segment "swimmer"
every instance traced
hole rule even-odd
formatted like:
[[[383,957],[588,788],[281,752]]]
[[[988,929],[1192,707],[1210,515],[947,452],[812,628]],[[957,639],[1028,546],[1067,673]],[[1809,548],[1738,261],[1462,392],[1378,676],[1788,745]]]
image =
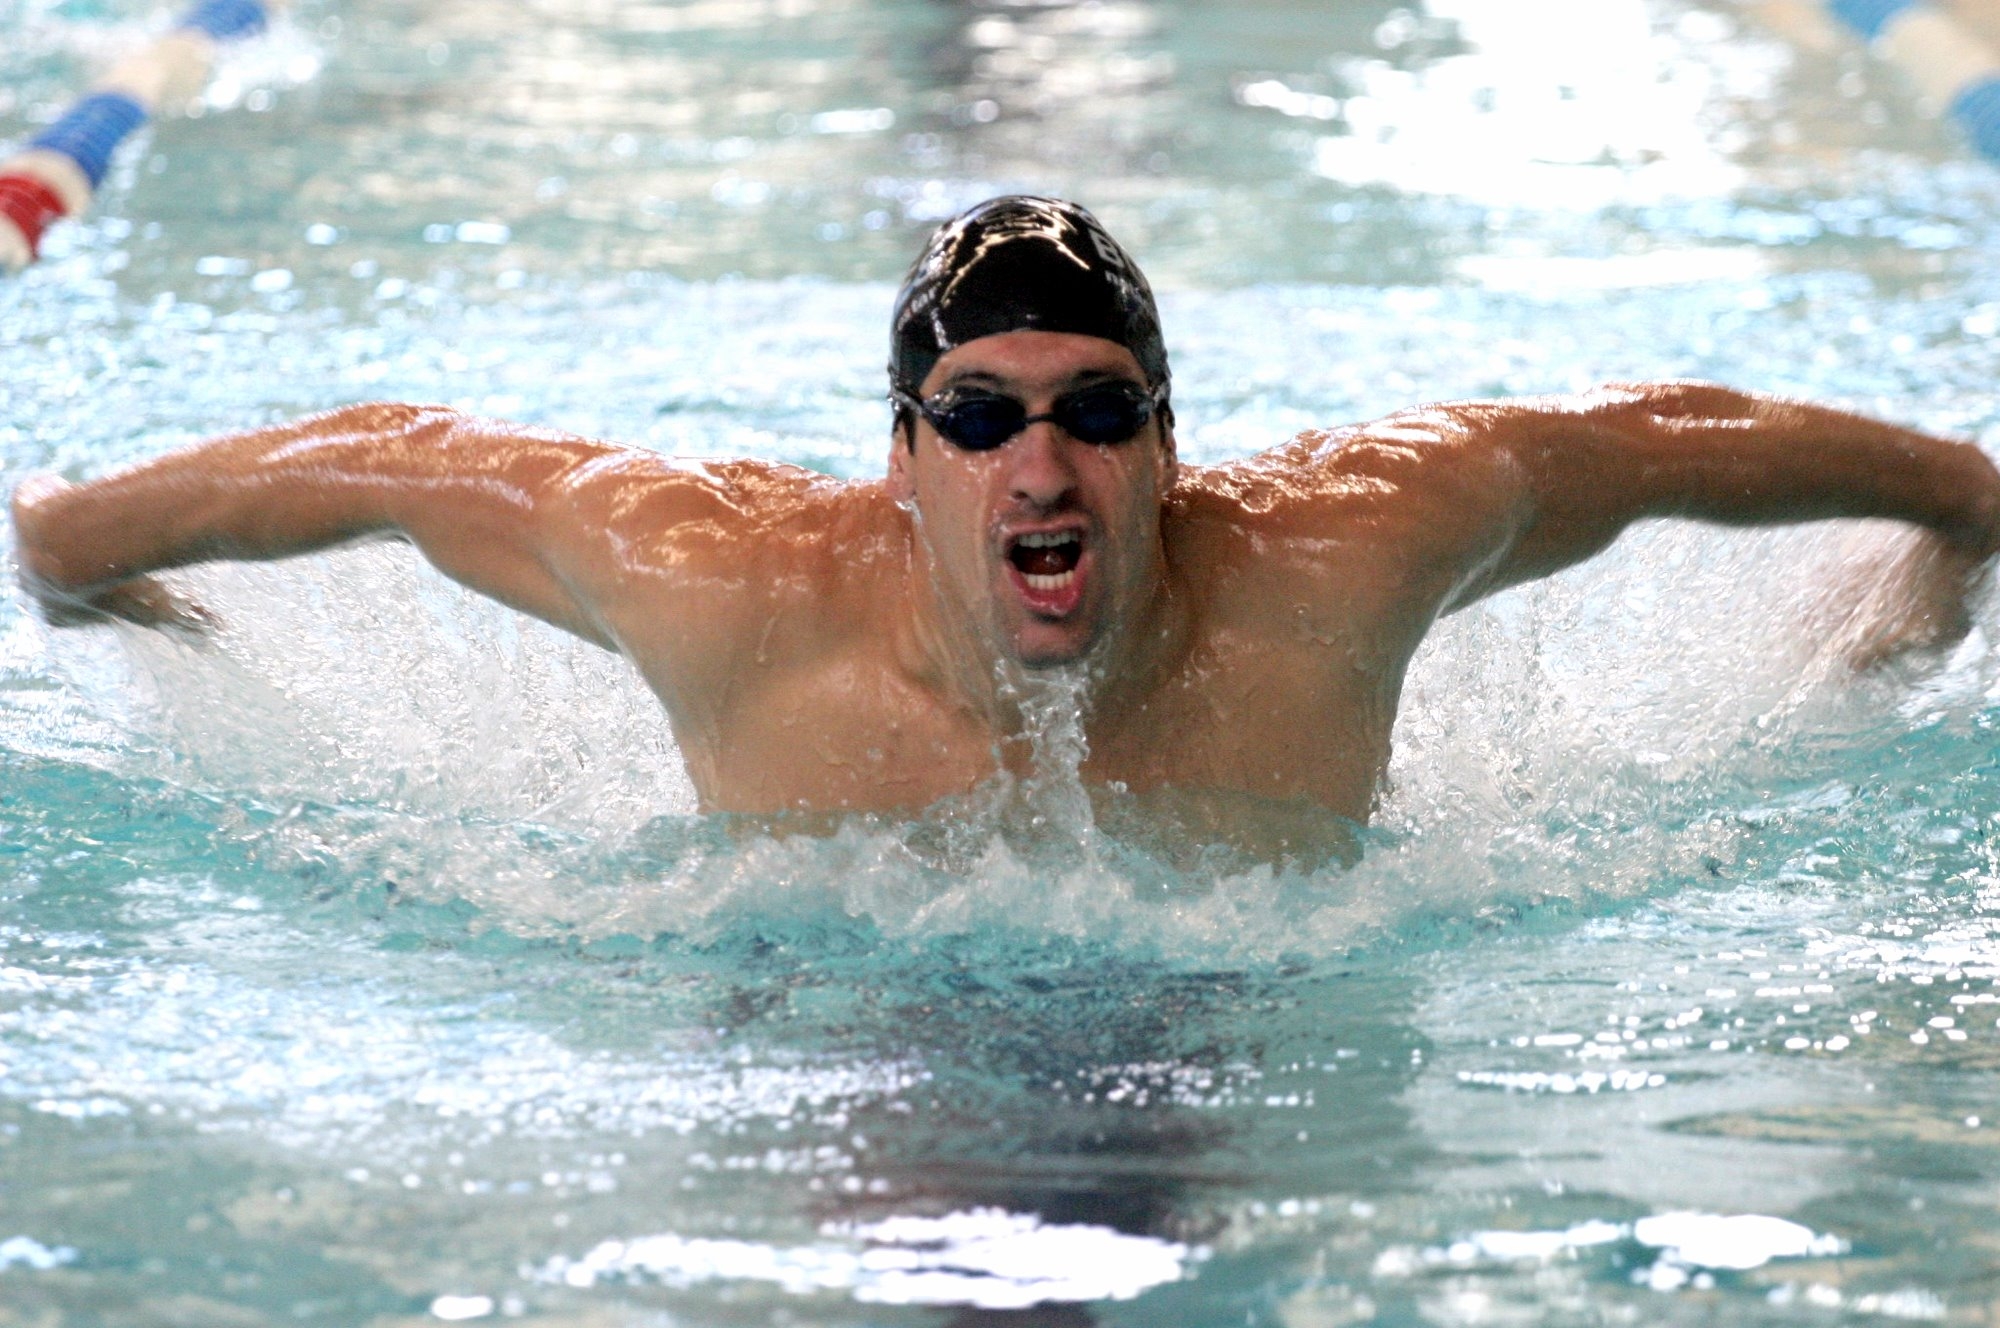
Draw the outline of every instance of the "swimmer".
[[[1636,519],[1672,515],[1737,525],[1845,517],[1895,518],[1918,528],[1896,617],[1865,648],[1870,654],[1963,631],[1964,595],[2000,545],[2000,474],[1979,449],[1826,407],[1685,381],[1609,386],[1586,394],[1426,405],[1365,424],[1307,432],[1253,458],[1208,468],[1177,461],[1167,356],[1150,287],[1126,253],[1085,209],[1053,199],[1008,196],[978,205],[939,230],[912,269],[894,311],[887,477],[854,483],[763,460],[695,463],[429,406],[365,404],[210,441],[83,484],[31,477],[12,497],[21,579],[52,622],[105,617],[200,628],[203,616],[151,574],[211,559],[275,559],[375,536],[401,536],[462,584],[628,657],[663,703],[704,810],[758,813],[916,810],[1029,764],[1021,684],[1059,670],[1084,678],[1086,782],[1152,793],[1299,802],[1365,821],[1386,766],[1404,670],[1437,617],[1594,555]]]

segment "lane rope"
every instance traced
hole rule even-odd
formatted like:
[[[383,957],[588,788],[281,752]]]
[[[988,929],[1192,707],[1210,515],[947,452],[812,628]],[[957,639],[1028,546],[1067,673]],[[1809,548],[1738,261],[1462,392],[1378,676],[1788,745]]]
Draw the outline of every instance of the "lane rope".
[[[1897,66],[1963,129],[1981,156],[2000,163],[2000,52],[1946,9],[1923,0],[1826,0],[1830,12],[1881,56]]]
[[[0,164],[0,270],[15,273],[37,259],[43,234],[56,221],[83,215],[97,192],[117,147],[165,106],[187,102],[204,88],[220,45],[264,30],[270,13],[263,0],[200,0],[165,35],[119,62],[53,123],[34,136],[23,150]]]

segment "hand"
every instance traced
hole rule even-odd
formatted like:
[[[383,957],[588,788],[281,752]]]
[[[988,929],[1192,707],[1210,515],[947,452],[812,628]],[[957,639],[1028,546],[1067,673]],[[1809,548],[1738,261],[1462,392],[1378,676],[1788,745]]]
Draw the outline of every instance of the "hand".
[[[117,620],[166,631],[190,641],[204,641],[223,626],[221,619],[210,610],[152,577],[137,577],[84,597],[36,585],[25,574],[23,579],[46,621],[55,626],[78,626]]]

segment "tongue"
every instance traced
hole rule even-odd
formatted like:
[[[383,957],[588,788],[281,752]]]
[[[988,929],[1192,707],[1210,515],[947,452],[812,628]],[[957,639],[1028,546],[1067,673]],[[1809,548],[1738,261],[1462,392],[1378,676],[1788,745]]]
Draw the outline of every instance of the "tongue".
[[[1047,576],[1059,575],[1072,569],[1080,557],[1080,547],[1074,542],[1066,542],[1058,545],[1032,548],[1017,545],[1011,552],[1011,561],[1025,575]]]

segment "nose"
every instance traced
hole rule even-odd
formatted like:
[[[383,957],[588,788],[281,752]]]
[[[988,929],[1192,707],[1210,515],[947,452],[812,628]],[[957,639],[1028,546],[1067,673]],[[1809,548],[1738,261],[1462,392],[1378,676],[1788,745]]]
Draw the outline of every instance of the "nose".
[[[1010,468],[1008,477],[1010,496],[1015,502],[1039,510],[1058,508],[1076,486],[1077,478],[1070,451],[1077,445],[1051,422],[1041,421],[1030,425],[1005,446]]]

